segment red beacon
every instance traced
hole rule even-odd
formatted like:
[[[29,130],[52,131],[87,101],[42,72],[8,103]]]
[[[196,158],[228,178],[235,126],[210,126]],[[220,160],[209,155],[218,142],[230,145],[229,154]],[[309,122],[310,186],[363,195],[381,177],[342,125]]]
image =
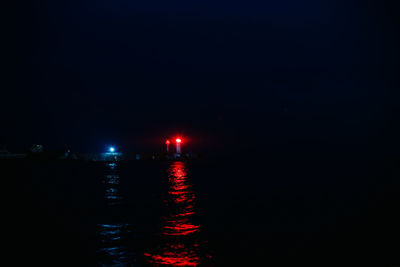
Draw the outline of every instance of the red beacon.
[[[166,151],[169,152],[169,146],[171,142],[168,140],[167,139],[165,143],[166,145]]]
[[[181,154],[181,145],[182,141],[181,138],[176,138],[176,152],[177,154]]]

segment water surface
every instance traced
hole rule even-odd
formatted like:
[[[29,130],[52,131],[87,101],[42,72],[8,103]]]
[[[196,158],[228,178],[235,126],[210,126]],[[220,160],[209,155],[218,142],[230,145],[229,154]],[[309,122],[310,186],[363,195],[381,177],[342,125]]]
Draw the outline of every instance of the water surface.
[[[42,266],[291,266],[295,263],[319,266],[323,261],[325,266],[338,266],[336,261],[368,265],[376,262],[375,266],[391,266],[397,263],[400,237],[398,209],[400,205],[400,173],[393,162],[341,157],[334,160],[321,158],[271,159],[267,161],[256,160],[171,162],[153,161],[141,161],[106,163],[89,163],[74,161],[32,161],[26,160],[1,162],[6,200],[5,219],[7,232],[12,233],[11,238],[5,241],[12,253],[8,253],[16,265],[38,264]]]

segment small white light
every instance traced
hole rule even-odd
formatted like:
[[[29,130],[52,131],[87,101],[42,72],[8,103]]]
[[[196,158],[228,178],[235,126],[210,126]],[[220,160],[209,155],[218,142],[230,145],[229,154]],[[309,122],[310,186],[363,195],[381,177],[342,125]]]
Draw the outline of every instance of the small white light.
[[[110,147],[109,150],[111,153],[115,151],[115,148],[114,147]]]

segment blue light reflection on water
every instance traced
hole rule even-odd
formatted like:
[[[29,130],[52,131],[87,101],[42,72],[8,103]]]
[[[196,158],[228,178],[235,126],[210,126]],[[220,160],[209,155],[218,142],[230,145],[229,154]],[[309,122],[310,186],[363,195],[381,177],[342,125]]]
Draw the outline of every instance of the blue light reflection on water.
[[[126,245],[126,240],[129,235],[131,227],[130,224],[124,222],[121,218],[121,207],[124,200],[120,193],[120,177],[117,163],[106,163],[106,173],[103,178],[104,190],[104,198],[105,202],[104,211],[107,218],[107,222],[99,223],[97,225],[97,230],[98,242],[97,253],[98,259],[97,266],[112,267],[121,266],[119,267],[133,266],[132,254],[128,249]]]
[[[128,256],[129,254],[126,248],[123,244],[122,239],[125,231],[127,231],[130,225],[124,224],[98,224],[98,233],[100,236],[100,242],[99,247],[97,251],[100,257],[99,266],[132,266],[132,265]]]

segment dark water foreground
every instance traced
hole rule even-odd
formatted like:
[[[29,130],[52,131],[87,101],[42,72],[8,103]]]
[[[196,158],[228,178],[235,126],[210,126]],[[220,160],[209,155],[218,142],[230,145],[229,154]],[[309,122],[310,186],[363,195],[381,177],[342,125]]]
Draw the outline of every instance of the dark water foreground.
[[[11,260],[13,266],[283,266],[304,265],[315,266],[397,266],[400,258],[400,175],[395,161],[350,158],[333,161],[321,159],[272,160],[258,161],[254,160],[174,162],[143,161],[114,163],[88,163],[73,161],[37,161],[19,160],[1,161],[3,188],[5,195],[4,232],[6,248],[4,262]]]

